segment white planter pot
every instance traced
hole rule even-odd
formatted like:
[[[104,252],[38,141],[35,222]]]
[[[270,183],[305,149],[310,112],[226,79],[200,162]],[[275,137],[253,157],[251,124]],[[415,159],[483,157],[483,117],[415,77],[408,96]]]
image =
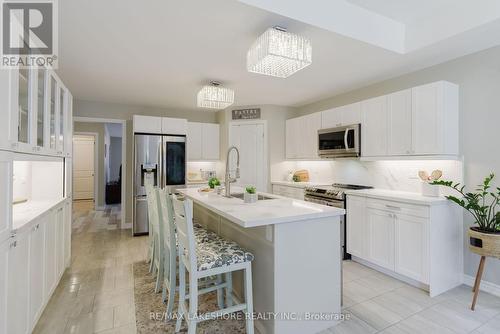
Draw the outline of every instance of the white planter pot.
[[[245,192],[244,195],[244,202],[247,203],[254,203],[256,202],[258,198],[257,194],[252,194]]]
[[[424,196],[435,197],[439,197],[440,195],[440,191],[439,186],[433,185],[430,184],[426,182],[422,182],[422,195]]]

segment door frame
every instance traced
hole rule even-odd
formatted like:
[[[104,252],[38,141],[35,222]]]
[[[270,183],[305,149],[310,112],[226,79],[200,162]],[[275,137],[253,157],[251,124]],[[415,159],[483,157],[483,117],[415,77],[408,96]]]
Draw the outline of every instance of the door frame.
[[[232,141],[232,125],[263,125],[263,131],[264,137],[263,142],[264,146],[263,150],[264,158],[263,162],[264,166],[264,179],[263,181],[266,186],[266,192],[270,192],[269,173],[270,168],[269,167],[269,163],[268,148],[269,144],[268,141],[267,120],[262,120],[250,120],[230,121],[228,125],[229,125],[228,132],[228,138],[227,149],[229,149]]]
[[[99,176],[98,165],[98,155],[99,135],[97,132],[73,132],[72,144],[73,146],[73,141],[75,136],[87,136],[94,137],[94,150],[93,148],[94,154],[94,191],[93,189],[94,210],[98,211],[97,191],[98,193],[98,180]],[[72,187],[74,187],[74,171],[72,171],[72,176],[73,178],[72,183]],[[74,166],[74,159],[72,162]],[[72,193],[74,193],[73,191],[72,189]],[[73,149],[74,151],[74,146]]]
[[[127,123],[126,125],[127,120],[121,119],[112,119],[93,117],[77,117],[79,116],[73,118],[73,122],[103,123],[114,123],[121,124],[122,128],[122,167],[121,190],[121,225],[122,229],[128,229],[132,228],[132,218],[129,222],[127,219],[126,212],[126,206],[127,194],[126,190],[127,170]],[[132,186],[133,184],[133,174],[129,181]]]

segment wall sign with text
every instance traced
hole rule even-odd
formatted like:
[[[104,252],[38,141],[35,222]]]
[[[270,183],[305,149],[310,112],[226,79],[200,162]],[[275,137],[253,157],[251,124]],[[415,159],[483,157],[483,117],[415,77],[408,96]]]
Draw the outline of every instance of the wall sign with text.
[[[237,120],[256,119],[260,119],[261,115],[261,109],[259,108],[249,108],[251,109],[246,109],[232,110],[232,120]]]

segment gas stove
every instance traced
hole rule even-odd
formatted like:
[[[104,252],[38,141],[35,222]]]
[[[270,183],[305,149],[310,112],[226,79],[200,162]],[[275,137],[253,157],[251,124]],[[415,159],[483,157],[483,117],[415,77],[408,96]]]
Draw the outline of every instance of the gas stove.
[[[345,190],[354,190],[369,189],[373,187],[360,185],[344,184],[335,183],[331,186],[327,186],[309,187],[305,188],[305,200],[317,198],[315,199],[322,200],[326,201],[330,200],[337,201],[345,201]]]

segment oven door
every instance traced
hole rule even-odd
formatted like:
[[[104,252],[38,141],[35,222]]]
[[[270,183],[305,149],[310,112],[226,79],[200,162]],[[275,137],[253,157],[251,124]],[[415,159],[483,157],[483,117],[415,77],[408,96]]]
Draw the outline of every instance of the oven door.
[[[318,155],[325,158],[346,157],[360,157],[360,124],[354,124],[352,125],[328,129],[322,129],[318,130]]]

